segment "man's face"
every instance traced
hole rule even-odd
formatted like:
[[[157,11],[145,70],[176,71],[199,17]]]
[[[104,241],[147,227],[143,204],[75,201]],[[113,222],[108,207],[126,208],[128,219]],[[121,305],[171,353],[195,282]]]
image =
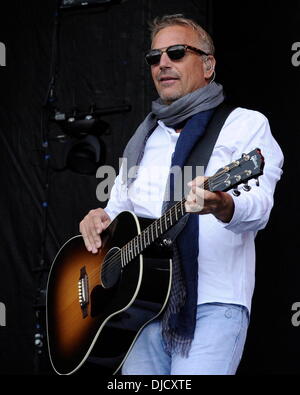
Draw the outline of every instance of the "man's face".
[[[165,52],[162,54],[160,63],[151,67],[152,77],[158,93],[164,103],[169,104],[194,91],[207,85],[212,72],[207,70],[207,66],[200,55],[192,51],[188,50],[182,59],[172,61]],[[192,28],[183,26],[172,26],[162,29],[154,38],[152,44],[152,49],[165,49],[170,46],[178,44],[186,44],[201,49],[198,34]]]

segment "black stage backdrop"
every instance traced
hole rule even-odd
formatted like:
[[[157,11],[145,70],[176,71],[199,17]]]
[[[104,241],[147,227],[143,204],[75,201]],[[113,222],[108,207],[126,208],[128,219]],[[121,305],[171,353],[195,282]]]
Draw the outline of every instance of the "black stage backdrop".
[[[261,111],[269,118],[274,134],[286,155],[285,174],[277,189],[275,206],[268,228],[259,234],[257,241],[257,284],[253,304],[252,318],[245,353],[239,371],[240,375],[263,374],[299,374],[300,328],[292,325],[292,305],[300,300],[300,279],[297,202],[299,129],[299,106],[300,58],[296,52],[294,44],[300,41],[300,1],[289,1],[287,8],[282,2],[266,1],[254,1],[130,0],[108,7],[82,8],[58,12],[57,2],[52,0],[39,1],[11,1],[9,6],[0,5],[0,41],[6,47],[6,64],[0,67],[1,88],[0,109],[1,188],[0,299],[2,315],[5,307],[6,322],[0,321],[0,373],[51,373],[46,347],[44,306],[46,284],[49,267],[59,248],[67,239],[78,233],[78,223],[90,209],[106,205],[97,200],[96,189],[100,181],[95,174],[85,175],[64,168],[67,143],[56,139],[57,131],[50,119],[53,109],[68,114],[88,113],[92,107],[103,112],[101,119],[109,125],[104,132],[100,127],[96,131],[106,148],[103,164],[112,165],[117,170],[120,157],[127,141],[149,110],[151,101],[156,95],[142,55],[149,46],[148,21],[157,15],[181,13],[194,18],[212,33],[217,47],[217,81],[223,84],[230,99],[242,106]]]

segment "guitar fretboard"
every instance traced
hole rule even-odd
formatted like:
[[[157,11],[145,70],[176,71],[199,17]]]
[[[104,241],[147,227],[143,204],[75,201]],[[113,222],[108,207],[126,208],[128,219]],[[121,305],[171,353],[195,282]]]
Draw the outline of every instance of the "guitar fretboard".
[[[128,263],[134,259],[153,243],[169,230],[182,218],[186,215],[186,211],[185,206],[186,200],[184,199],[175,205],[171,208],[163,215],[159,219],[155,221],[140,234],[133,239],[126,245],[121,249],[121,257],[122,267],[125,267]]]

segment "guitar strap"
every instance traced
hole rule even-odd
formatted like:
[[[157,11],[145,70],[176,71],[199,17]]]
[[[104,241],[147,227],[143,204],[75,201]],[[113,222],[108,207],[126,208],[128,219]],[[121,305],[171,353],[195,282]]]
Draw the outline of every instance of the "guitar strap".
[[[203,137],[199,139],[199,140],[194,147],[185,165],[193,168],[193,180],[196,176],[196,166],[203,166],[205,172],[207,168],[209,161],[216,143],[218,139],[220,133],[228,117],[237,107],[233,105],[225,102],[217,107],[207,127],[207,129]],[[174,242],[177,237],[183,230],[187,223],[190,214],[186,214],[172,229],[165,233],[164,237]]]

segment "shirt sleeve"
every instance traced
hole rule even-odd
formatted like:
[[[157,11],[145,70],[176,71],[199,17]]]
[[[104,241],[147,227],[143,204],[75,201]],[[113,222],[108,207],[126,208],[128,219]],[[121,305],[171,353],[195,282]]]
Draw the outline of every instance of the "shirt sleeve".
[[[117,215],[124,211],[133,211],[133,207],[131,202],[128,196],[128,191],[127,184],[123,180],[122,174],[123,170],[123,166],[121,166],[119,175],[116,178],[113,186],[111,191],[110,198],[105,209],[104,209],[111,219],[113,221]]]
[[[251,231],[256,232],[265,228],[268,222],[274,203],[274,194],[277,182],[279,181],[283,173],[282,168],[284,161],[283,154],[278,144],[272,135],[268,120],[261,114],[257,112],[247,110],[240,125],[239,137],[236,141],[236,159],[242,156],[243,153],[248,153],[259,147],[265,160],[264,174],[259,178],[260,186],[258,187],[255,180],[251,180],[248,185],[252,188],[250,192],[245,192],[240,186],[241,194],[239,197],[234,196],[232,190],[231,192],[234,202],[235,208],[233,218],[229,224],[221,223],[224,228],[237,234]]]

